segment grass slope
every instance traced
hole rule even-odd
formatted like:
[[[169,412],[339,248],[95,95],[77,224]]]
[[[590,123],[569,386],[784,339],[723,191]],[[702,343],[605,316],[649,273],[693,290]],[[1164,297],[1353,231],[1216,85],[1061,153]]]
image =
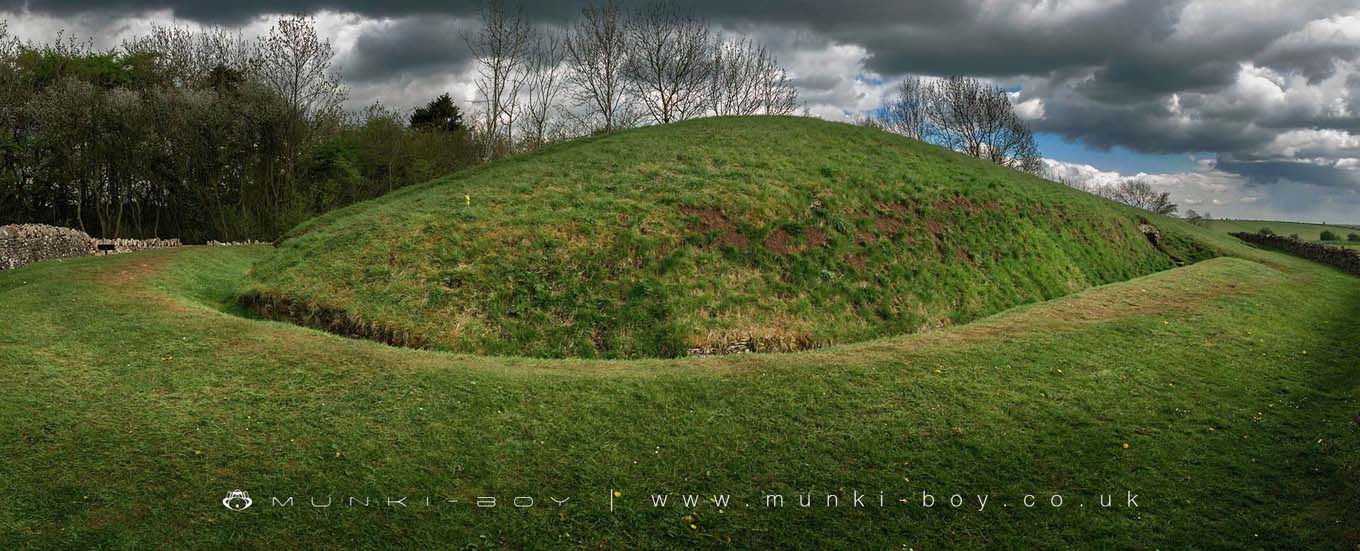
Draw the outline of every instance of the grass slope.
[[[1152,246],[1136,228],[1146,213],[925,144],[876,130],[804,118],[706,118],[574,141],[472,170],[326,215],[295,230],[274,255],[255,267],[251,299],[306,325],[326,324],[393,342],[482,354],[552,357],[665,357],[752,340],[764,351],[864,340],[964,322],[1015,306],[1170,268],[1176,261]],[[1155,217],[1169,255],[1191,262],[1215,254],[1181,222]]]
[[[1360,410],[1360,280],[1291,257],[1248,249],[1224,239],[1216,242],[1237,258],[1220,258],[1019,308],[965,326],[803,353],[628,361],[485,358],[401,349],[230,315],[249,266],[269,254],[268,248],[193,248],[40,263],[0,276],[0,549],[405,549],[944,548],[1353,549],[1360,541]],[[311,509],[307,496],[426,496],[456,496],[460,504],[436,509],[383,507]],[[765,510],[759,497],[770,492],[842,495],[840,508]],[[652,508],[648,494],[731,493],[732,505]],[[249,490],[257,505],[244,512],[226,511],[219,502],[229,489]],[[1139,508],[1099,509],[1097,494],[1139,493]],[[850,508],[853,491],[886,495],[887,507]],[[1064,507],[1022,507],[1025,494],[1065,496]],[[517,511],[504,502],[518,495],[537,496],[539,507]],[[957,510],[941,505],[953,492],[969,495],[970,506]],[[502,499],[498,509],[477,509],[469,503],[488,494]],[[567,508],[543,507],[549,496],[572,496]],[[293,508],[268,506],[272,497],[297,496]],[[992,496],[981,513],[970,504],[979,492]],[[941,501],[932,509],[919,506],[923,490]],[[620,489],[615,511],[608,510],[608,488]]]

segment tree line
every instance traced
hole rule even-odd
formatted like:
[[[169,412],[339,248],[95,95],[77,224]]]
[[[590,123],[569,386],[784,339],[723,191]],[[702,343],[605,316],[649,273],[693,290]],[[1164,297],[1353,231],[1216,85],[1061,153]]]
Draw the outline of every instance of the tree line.
[[[311,216],[488,160],[579,135],[711,115],[790,114],[797,108],[797,93],[786,72],[764,48],[748,40],[724,36],[669,2],[626,12],[614,2],[587,5],[579,19],[562,28],[530,24],[521,8],[495,0],[482,5],[480,30],[466,38],[477,67],[475,108],[466,114],[446,93],[406,113],[376,103],[356,113],[344,110],[347,97],[331,43],[304,17],[281,18],[265,36],[251,39],[218,28],[199,31],[161,26],[106,51],[64,35],[45,43],[21,42],[0,22],[0,223],[35,222],[77,228],[97,237],[176,236],[189,243],[211,240],[271,239]]]
[[[0,223],[36,222],[76,228],[98,237],[178,236],[185,241],[269,239],[312,215],[466,166],[477,158],[469,135],[458,126],[411,125],[405,116],[377,105],[355,115],[341,109],[347,93],[332,65],[333,49],[306,18],[283,18],[263,37],[249,40],[222,30],[194,31],[162,26],[106,52],[64,35],[40,45],[11,38],[0,21]]]
[[[553,140],[645,124],[665,124],[702,116],[792,114],[799,108],[797,89],[769,51],[749,39],[727,36],[713,30],[710,24],[671,2],[659,2],[626,11],[612,0],[586,5],[580,18],[564,27],[534,26],[528,21],[522,6],[512,6],[501,0],[492,0],[482,5],[479,32],[467,38],[477,69],[477,132],[489,158],[536,147]]]

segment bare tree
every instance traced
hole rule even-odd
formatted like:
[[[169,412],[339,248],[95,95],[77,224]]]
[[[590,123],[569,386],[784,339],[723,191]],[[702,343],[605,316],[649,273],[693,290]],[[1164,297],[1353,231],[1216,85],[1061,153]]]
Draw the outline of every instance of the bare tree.
[[[925,140],[933,131],[930,123],[929,110],[932,94],[931,85],[918,76],[912,76],[903,80],[895,89],[895,96],[884,106],[878,118],[881,125],[888,130],[918,140]]]
[[[538,35],[530,49],[526,69],[524,113],[525,125],[524,129],[525,141],[529,148],[536,148],[546,143],[554,132],[553,125],[553,114],[558,105],[558,99],[566,87],[566,78],[563,72],[563,64],[565,57],[565,48],[559,35],[552,32],[545,32]]]
[[[716,116],[741,115],[751,115],[759,112],[762,102],[753,84],[759,76],[760,65],[759,58],[763,51],[748,39],[729,39],[719,38],[711,50],[711,72],[708,84],[707,98],[709,111]]]
[[[1125,179],[1106,191],[1105,195],[1111,199],[1138,208],[1159,214],[1168,215],[1176,214],[1179,206],[1171,202],[1169,192],[1158,192],[1146,181],[1139,179]]]
[[[637,96],[654,121],[661,124],[687,119],[700,113],[705,107],[703,101],[709,74],[708,51],[710,44],[710,32],[706,23],[689,14],[681,14],[673,2],[657,2],[639,11],[628,23],[628,36],[634,52],[626,66],[627,76],[635,88]]]
[[[761,108],[766,115],[791,115],[798,109],[798,99],[797,88],[791,83],[785,70],[779,65],[777,60],[762,46],[756,58],[756,73],[757,77],[754,83]]]
[[[1183,217],[1187,222],[1193,225],[1203,227],[1207,227],[1212,219],[1212,217],[1209,212],[1200,213],[1192,209],[1188,209],[1185,213]]]
[[[746,38],[734,39],[719,38],[710,49],[710,72],[706,96],[708,110],[716,116],[765,114],[786,115],[795,113],[799,107],[796,87],[792,85],[786,72],[765,48]]]
[[[339,117],[345,94],[339,75],[331,70],[334,53],[330,41],[319,38],[312,19],[301,17],[290,17],[279,20],[267,36],[259,40],[256,49],[256,60],[260,74],[265,83],[286,100],[296,119],[314,122]]]
[[[199,88],[212,85],[213,76],[225,70],[232,71],[243,79],[255,69],[251,43],[240,34],[231,34],[221,28],[211,28],[196,32],[184,27],[156,26],[146,35],[123,41],[123,49],[131,55],[143,55],[151,59],[157,66],[157,73],[169,78],[171,85],[184,87]]]
[[[530,43],[531,29],[521,6],[513,11],[508,10],[503,0],[489,0],[481,9],[481,27],[475,39],[466,40],[476,60],[479,75],[476,84],[484,108],[480,130],[487,148],[487,158],[494,157],[511,145],[518,104],[518,98],[526,78],[524,68]]]
[[[9,34],[8,29],[8,21],[0,18],[0,63],[8,63],[14,56],[18,49],[19,44],[17,38]]]
[[[941,144],[974,157],[988,159],[1000,165],[1034,174],[1042,173],[1043,168],[1036,143],[1029,128],[1015,112],[1005,91],[973,78],[955,76],[937,82],[931,89],[928,111],[931,123],[938,132],[936,138]]]
[[[577,102],[588,109],[588,117],[598,117],[603,129],[607,131],[632,125],[636,117],[627,89],[626,70],[630,48],[620,9],[615,0],[607,0],[604,5],[598,6],[592,2],[582,12],[583,18],[570,30],[566,43],[569,76]]]
[[[330,42],[319,37],[311,19],[295,16],[280,19],[266,36],[258,39],[255,48],[253,65],[261,82],[283,100],[286,112],[277,134],[281,144],[281,170],[270,170],[271,176],[261,180],[259,193],[270,210],[281,210],[290,199],[291,181],[298,173],[297,169],[303,153],[316,138],[332,131],[343,123],[342,102],[346,96],[339,75],[330,69],[334,53]],[[245,113],[246,118],[255,118],[260,113]]]

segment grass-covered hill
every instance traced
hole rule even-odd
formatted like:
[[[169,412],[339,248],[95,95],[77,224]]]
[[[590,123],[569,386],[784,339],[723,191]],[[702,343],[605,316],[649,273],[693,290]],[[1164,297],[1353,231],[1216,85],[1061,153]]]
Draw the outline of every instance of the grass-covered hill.
[[[1189,227],[1161,216],[1150,220],[1162,236],[1156,247],[1138,227],[1150,215],[1042,180],[881,131],[803,118],[718,118],[647,128],[569,142],[414,187],[315,219],[290,232],[274,254],[254,267],[246,304],[267,315],[388,342],[481,354],[553,357],[666,357],[736,349],[787,350],[869,339],[968,321],[1021,304],[1036,302],[1214,256]]]

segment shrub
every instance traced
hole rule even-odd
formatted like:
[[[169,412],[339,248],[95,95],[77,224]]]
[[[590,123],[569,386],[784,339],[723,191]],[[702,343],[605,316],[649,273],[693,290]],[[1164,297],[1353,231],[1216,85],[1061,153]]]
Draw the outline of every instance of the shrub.
[[[1320,241],[1335,241],[1339,240],[1338,235],[1330,230],[1323,230],[1320,235]]]
[[[1360,234],[1354,233],[1350,233],[1348,236],[1348,241],[1353,242],[1360,242]]]
[[[1268,236],[1272,236],[1277,235],[1271,229],[1267,227],[1262,227],[1258,232],[1259,235]]]
[[[1292,233],[1294,234],[1290,234],[1289,238],[1295,240],[1301,240],[1300,235],[1296,233]]]

